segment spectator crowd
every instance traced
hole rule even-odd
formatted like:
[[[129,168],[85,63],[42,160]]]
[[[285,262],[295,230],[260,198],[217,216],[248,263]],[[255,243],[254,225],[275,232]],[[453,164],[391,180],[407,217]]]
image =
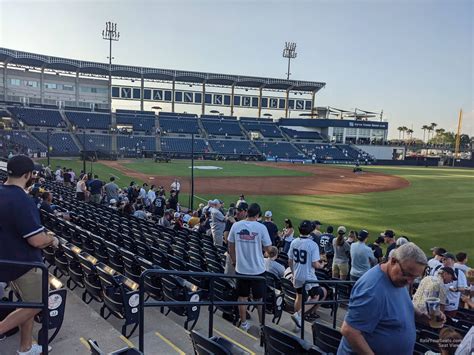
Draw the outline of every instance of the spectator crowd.
[[[441,247],[432,247],[430,260],[407,236],[398,236],[391,228],[373,237],[368,230],[349,230],[344,226],[325,226],[318,220],[305,220],[295,225],[290,219],[284,219],[281,230],[273,219],[272,210],[262,211],[259,204],[247,202],[243,194],[226,208],[222,199],[211,199],[192,210],[182,206],[179,201],[181,185],[178,179],[174,179],[167,192],[165,186],[132,183],[121,188],[113,176],[104,181],[98,175],[88,174],[83,171],[77,174],[72,169],[58,167],[54,172],[46,166],[38,174],[31,172],[31,164],[23,158],[10,178],[27,192],[33,201],[30,205],[69,220],[75,218],[54,203],[53,194],[44,189],[44,181],[48,179],[73,189],[78,200],[107,206],[125,216],[146,220],[177,230],[187,228],[212,236],[214,244],[227,249],[225,273],[238,275],[261,276],[269,272],[277,279],[285,278],[291,281],[296,291],[295,311],[291,318],[297,327],[302,327],[302,298],[306,295],[311,301],[324,301],[331,290],[317,275],[325,275],[329,278],[352,282],[353,286],[349,307],[342,329],[343,338],[338,353],[409,353],[415,334],[415,321],[428,322],[431,316],[427,314],[426,300],[437,299],[439,303],[439,322],[444,323],[448,317],[454,318],[460,308],[474,308],[474,270],[468,267],[468,255],[464,252],[452,253]],[[246,301],[251,295],[255,301],[263,298],[262,283],[237,278],[237,293],[240,301]],[[43,244],[35,246],[40,248],[58,242],[45,235],[35,216],[29,230],[24,227],[24,234],[35,233],[39,235]],[[307,319],[318,319],[318,305],[308,304],[304,310]],[[251,327],[246,318],[246,306],[240,306],[240,327],[246,331]],[[19,191],[6,187],[0,188],[0,211],[2,207],[2,200]],[[387,341],[393,331],[400,331],[396,338],[405,337],[403,342]],[[13,281],[21,275],[2,275],[9,278],[1,281]],[[22,344],[21,350],[31,348],[31,343]],[[5,237],[0,227],[0,245]],[[34,252],[34,260],[38,260],[38,255]]]

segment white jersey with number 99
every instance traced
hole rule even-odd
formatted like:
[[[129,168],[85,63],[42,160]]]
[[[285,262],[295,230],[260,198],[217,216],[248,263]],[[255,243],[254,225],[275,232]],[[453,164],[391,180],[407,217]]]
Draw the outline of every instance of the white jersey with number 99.
[[[288,253],[288,257],[293,260],[293,283],[295,288],[299,288],[303,286],[304,282],[317,280],[314,267],[313,267],[312,263],[320,260],[319,246],[310,238],[306,237],[300,237],[292,241]],[[306,287],[309,289],[318,285],[314,284]]]

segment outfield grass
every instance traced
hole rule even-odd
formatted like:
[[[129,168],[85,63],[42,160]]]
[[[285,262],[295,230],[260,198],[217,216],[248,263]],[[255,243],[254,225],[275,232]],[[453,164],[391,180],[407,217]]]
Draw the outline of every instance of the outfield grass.
[[[87,172],[92,171],[93,175],[98,174],[99,178],[105,181],[109,180],[111,176],[115,176],[117,184],[121,187],[128,186],[132,180],[138,183],[143,183],[143,181],[131,178],[125,175],[121,172],[117,170],[104,165],[100,163],[96,163],[86,162],[86,168]],[[53,174],[57,167],[58,166],[65,167],[73,169],[78,174],[83,168],[83,162],[79,160],[55,159],[50,159],[50,164]],[[46,159],[38,161],[41,163],[46,164]]]
[[[251,177],[274,176],[307,176],[311,175],[310,173],[270,167],[257,166],[251,163],[242,163],[218,161],[197,161],[195,163],[195,167],[204,166],[210,166],[222,168],[222,169],[205,170],[195,169],[194,177]],[[124,164],[127,168],[150,175],[161,176],[190,176],[191,161],[187,160],[175,160],[171,163],[155,163],[149,159],[145,160],[134,160],[133,162]]]
[[[364,167],[364,170],[380,172],[399,176],[409,180],[411,185],[405,189],[383,192],[356,194],[313,196],[246,196],[247,201],[260,203],[263,209],[272,209],[275,221],[281,228],[284,218],[290,218],[296,226],[302,219],[321,220],[324,228],[328,225],[338,226],[343,224],[349,229],[368,229],[371,241],[384,229],[393,229],[398,236],[405,235],[418,244],[428,253],[432,246],[442,246],[453,252],[466,251],[474,262],[474,240],[471,234],[474,230],[474,169],[407,167]],[[273,176],[276,172],[281,175],[289,174],[290,170],[262,167],[257,167],[242,163],[205,161],[198,164],[221,166],[225,169],[218,171],[227,175],[216,175],[216,171],[198,171],[205,174],[210,173],[214,176]],[[127,168],[134,169],[134,165],[138,164],[137,170],[152,175],[179,175],[177,171],[188,172],[189,162],[183,161],[170,164],[145,164],[139,162],[127,164]],[[92,170],[105,180],[112,174],[118,177],[119,186],[127,186],[131,179],[116,170],[94,162]],[[218,197],[223,199],[227,204],[237,201],[238,196],[221,196],[201,195],[196,191],[195,207],[199,202]],[[82,163],[78,161],[62,161],[52,160],[52,166],[60,165],[70,167],[79,172],[82,168]],[[188,196],[183,193],[180,199],[184,206],[188,203]],[[145,169],[164,169],[159,172]],[[175,168],[178,164],[181,170]]]

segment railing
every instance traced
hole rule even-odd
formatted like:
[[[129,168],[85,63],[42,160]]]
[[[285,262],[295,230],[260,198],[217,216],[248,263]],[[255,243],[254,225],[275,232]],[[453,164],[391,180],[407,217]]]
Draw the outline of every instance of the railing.
[[[301,339],[305,340],[304,339],[305,322],[304,321],[305,305],[322,305],[326,304],[335,306],[334,307],[332,312],[333,316],[333,328],[336,329],[337,311],[340,303],[345,302],[349,302],[349,299],[338,299],[339,285],[351,285],[355,284],[355,281],[333,280],[318,280],[316,281],[309,281],[305,282],[303,286],[302,297],[301,320]],[[336,285],[333,289],[334,295],[334,299],[330,300],[318,301],[314,301],[304,302],[307,295],[306,285],[314,285],[316,284],[321,284]]]
[[[139,286],[139,350],[144,352],[144,310],[148,307],[161,307],[165,306],[169,308],[174,307],[180,307],[192,305],[195,306],[209,306],[209,317],[208,336],[213,337],[214,317],[214,306],[226,306],[251,305],[262,306],[261,317],[261,326],[265,326],[265,311],[266,299],[267,281],[265,277],[261,276],[231,275],[203,272],[197,272],[155,269],[147,269],[140,275]],[[204,278],[210,279],[208,297],[210,301],[200,301],[196,302],[184,301],[179,302],[171,301],[154,301],[145,303],[144,298],[145,278],[153,274],[183,277]],[[216,278],[229,279],[237,279],[260,280],[265,284],[262,301],[243,302],[235,301],[214,301],[214,281]]]
[[[0,267],[9,266],[25,266],[33,268],[38,268],[42,270],[42,283],[41,287],[42,291],[42,303],[22,302],[0,302],[0,308],[15,308],[42,309],[42,327],[39,336],[38,342],[43,348],[43,354],[48,355],[48,336],[49,318],[48,299],[49,295],[48,284],[49,286],[48,277],[48,272],[47,268],[43,263],[37,262],[23,262],[0,259]]]

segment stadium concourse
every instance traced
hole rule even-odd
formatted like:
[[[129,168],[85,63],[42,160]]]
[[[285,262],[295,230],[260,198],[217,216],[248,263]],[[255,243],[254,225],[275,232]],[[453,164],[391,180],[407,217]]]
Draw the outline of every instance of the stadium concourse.
[[[294,225],[288,220],[280,232],[273,223],[271,211],[259,211],[257,204],[248,204],[243,196],[226,210],[217,198],[193,212],[179,206],[180,182],[175,180],[171,187],[137,186],[132,184],[127,190],[120,190],[112,178],[107,184],[91,176],[65,168],[55,171],[33,166],[29,169],[39,170],[37,175],[24,174],[33,184],[27,189],[43,225],[56,242],[43,248],[42,257],[49,270],[49,335],[53,354],[94,353],[95,341],[105,353],[124,348],[141,346],[146,354],[198,353],[203,354],[280,354],[284,353],[309,354],[347,353],[354,340],[352,330],[375,321],[370,309],[360,312],[360,297],[370,297],[369,307],[381,307],[376,297],[388,297],[385,301],[406,311],[390,314],[380,308],[378,315],[389,322],[397,317],[386,335],[374,335],[364,339],[372,349],[387,349],[392,339],[398,343],[390,354],[439,352],[445,344],[451,354],[460,343],[470,342],[461,354],[468,354],[472,345],[473,305],[471,298],[474,272],[466,266],[467,256],[462,253],[453,255],[440,248],[433,248],[433,258],[428,262],[423,252],[406,238],[387,229],[370,247],[366,245],[368,231],[347,231],[344,226],[328,226],[323,233],[319,221],[303,221]],[[247,319],[241,320],[236,304],[248,286],[256,296],[264,284],[266,327],[261,328],[257,308],[250,306],[245,313]],[[6,332],[7,337],[0,342],[0,354],[12,354],[18,349],[19,335]],[[264,268],[260,283],[244,283],[245,263]],[[11,181],[25,171],[14,156],[7,165]],[[13,280],[5,292],[11,301],[23,295],[16,287],[17,280]],[[257,235],[262,238],[253,250],[239,243]],[[439,323],[427,324],[426,301],[434,302],[431,317]],[[404,331],[407,340],[401,343],[389,335]],[[0,171],[0,181],[9,183],[6,172]],[[8,184],[0,187],[0,198],[8,189]],[[310,295],[301,306],[301,293]],[[4,260],[9,252],[6,248],[1,251]],[[381,246],[385,243],[388,247],[384,256]],[[405,287],[413,297],[414,310],[410,299]],[[14,221],[1,220],[4,226]],[[308,270],[306,259],[313,261]],[[265,260],[260,246],[265,247]]]

